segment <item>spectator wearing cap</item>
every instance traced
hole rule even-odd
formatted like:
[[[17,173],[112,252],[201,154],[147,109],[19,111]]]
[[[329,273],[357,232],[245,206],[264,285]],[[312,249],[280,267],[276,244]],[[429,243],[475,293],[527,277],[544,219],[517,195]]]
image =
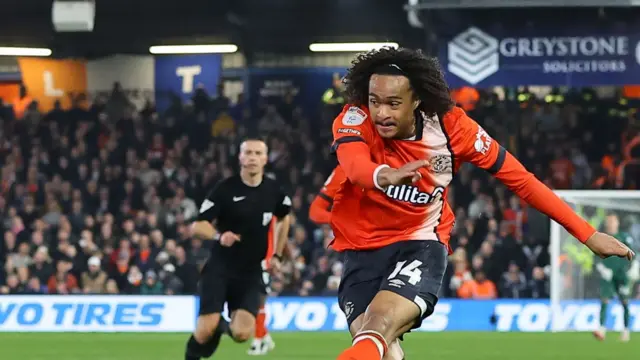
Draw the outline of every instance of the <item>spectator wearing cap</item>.
[[[101,268],[101,260],[96,256],[92,256],[88,261],[88,270],[82,273],[81,279],[82,281],[83,292],[86,294],[101,294],[105,292],[105,288],[107,280],[107,274]]]
[[[144,282],[140,289],[140,295],[162,295],[164,292],[163,284],[161,282],[157,281],[158,279],[156,272],[152,270],[148,270],[145,276]]]
[[[183,286],[182,282],[175,273],[176,270],[174,265],[170,263],[166,263],[163,267],[160,273],[160,279],[162,280],[166,295],[171,295],[180,294],[182,290]]]

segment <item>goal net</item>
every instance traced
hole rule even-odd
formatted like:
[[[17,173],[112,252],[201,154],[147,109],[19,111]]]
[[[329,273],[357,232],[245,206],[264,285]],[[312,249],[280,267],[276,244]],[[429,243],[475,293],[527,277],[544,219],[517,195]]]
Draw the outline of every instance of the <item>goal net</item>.
[[[589,249],[582,245],[561,226],[552,221],[550,229],[550,247],[551,265],[550,284],[551,320],[551,331],[587,331],[596,329],[599,325],[600,303],[599,305],[601,279],[596,268],[598,259]],[[607,232],[606,225],[608,215],[615,214],[619,221],[619,231],[629,234],[635,241],[636,248],[640,243],[640,191],[574,191],[570,190],[555,192],[579,214],[599,231]],[[618,302],[613,300],[608,307],[607,328],[618,330],[622,328],[623,312]],[[633,316],[638,312],[638,323],[640,327],[640,306],[633,305],[631,329],[636,331]],[[637,296],[637,286],[631,286],[630,300]]]

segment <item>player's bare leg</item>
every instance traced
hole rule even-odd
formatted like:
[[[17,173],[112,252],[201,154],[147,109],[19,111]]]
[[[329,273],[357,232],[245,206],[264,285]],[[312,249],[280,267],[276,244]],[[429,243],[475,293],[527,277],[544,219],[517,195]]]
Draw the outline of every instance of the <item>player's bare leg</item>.
[[[197,360],[210,357],[216,350],[220,342],[221,336],[229,331],[228,323],[223,319],[219,313],[214,313],[212,314],[200,315],[197,320],[196,329],[188,341],[185,353],[185,360]]]
[[[598,340],[601,341],[605,340],[606,336],[606,317],[608,304],[609,300],[604,298],[601,299],[600,320],[600,327],[596,330],[593,332],[593,336]]]
[[[239,309],[232,313],[231,317],[230,328],[230,334],[233,340],[238,343],[242,343],[248,341],[252,336],[254,332],[255,322],[255,317],[249,312],[245,310]]]
[[[388,350],[383,359],[381,360],[404,360],[404,353],[401,347],[400,340],[396,339],[388,346]],[[362,314],[356,318],[352,323],[350,327],[350,332],[353,338],[359,332],[362,326],[364,320],[365,314]]]
[[[275,343],[268,332],[266,325],[266,311],[265,307],[267,296],[261,296],[261,304],[257,318],[256,316],[255,333],[254,338],[251,346],[248,352],[248,355],[264,355],[275,348]]]
[[[360,360],[383,359],[388,350],[390,344],[397,340],[399,336],[411,329],[415,321],[420,315],[420,310],[416,304],[409,300],[399,295],[389,291],[382,290],[373,299],[364,315],[363,323],[361,328],[354,337],[352,346],[339,355],[338,360]]]

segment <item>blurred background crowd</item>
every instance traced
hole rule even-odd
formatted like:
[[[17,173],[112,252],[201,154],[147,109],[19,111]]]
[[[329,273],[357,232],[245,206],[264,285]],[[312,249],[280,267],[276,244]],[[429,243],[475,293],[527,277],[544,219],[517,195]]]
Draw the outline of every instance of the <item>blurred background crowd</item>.
[[[277,100],[261,101],[256,110],[222,96],[211,97],[201,88],[190,102],[175,101],[168,111],[157,114],[151,102],[138,111],[116,85],[111,95],[97,99],[86,108],[55,109],[42,114],[35,102],[19,114],[10,104],[0,106],[0,192],[0,225],[4,234],[0,246],[0,294],[195,294],[199,269],[207,260],[210,243],[189,238],[188,226],[209,187],[237,171],[238,143],[247,136],[264,137],[270,148],[267,176],[276,178],[292,196],[294,216],[284,271],[274,279],[273,289],[276,295],[327,296],[336,295],[343,267],[338,254],[326,248],[333,236],[329,227],[311,223],[308,217],[308,207],[336,163],[329,153],[331,140],[330,123],[343,104],[339,81],[323,95],[322,112],[308,113],[296,103],[296,96],[289,92]],[[562,93],[555,91],[541,98],[524,88],[497,93],[458,88],[451,94],[495,139],[515,153],[529,170],[554,189],[636,189],[640,178],[636,164],[640,157],[639,105],[619,94],[605,100],[589,89]],[[455,252],[450,258],[449,274],[442,290],[444,296],[466,298],[548,298],[548,230],[536,231],[539,216],[488,174],[465,165],[455,177],[449,199],[457,217],[452,242]]]

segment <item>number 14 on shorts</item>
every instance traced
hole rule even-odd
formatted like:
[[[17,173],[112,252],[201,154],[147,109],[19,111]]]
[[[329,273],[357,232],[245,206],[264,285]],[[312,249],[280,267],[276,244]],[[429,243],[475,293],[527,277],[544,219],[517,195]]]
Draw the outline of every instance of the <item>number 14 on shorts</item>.
[[[407,261],[401,261],[397,263],[395,268],[393,272],[389,275],[388,279],[390,283],[395,285],[399,287],[403,285],[402,280],[397,278],[400,276],[404,276],[407,277],[407,281],[412,285],[415,285],[421,281],[422,272],[419,268],[423,263],[417,260],[415,260],[410,263],[406,266]]]

